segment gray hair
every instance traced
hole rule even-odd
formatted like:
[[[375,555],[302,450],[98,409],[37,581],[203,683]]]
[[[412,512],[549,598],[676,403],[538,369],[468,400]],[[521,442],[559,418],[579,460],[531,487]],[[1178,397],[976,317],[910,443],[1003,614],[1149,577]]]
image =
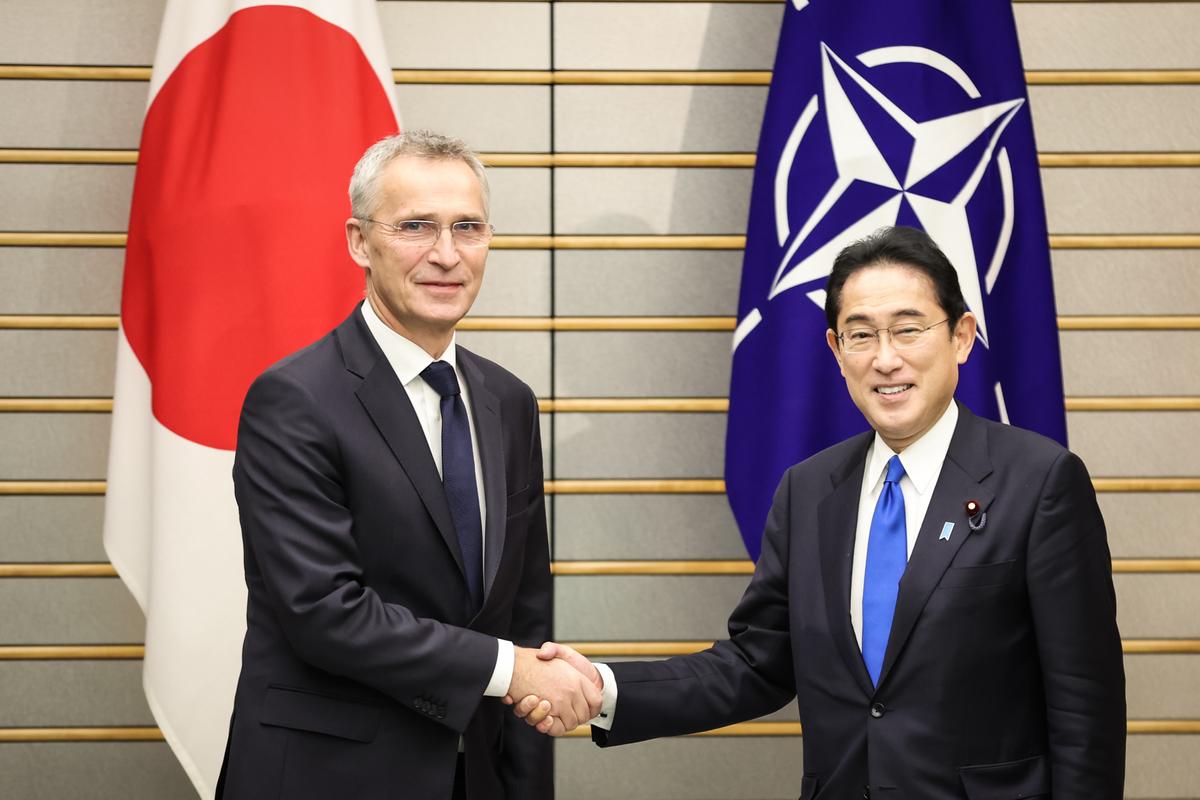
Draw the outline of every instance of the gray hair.
[[[369,218],[377,204],[379,178],[385,167],[397,157],[408,156],[449,160],[460,160],[468,165],[478,178],[482,190],[485,214],[490,207],[490,189],[483,165],[476,153],[462,140],[425,130],[412,130],[385,137],[368,148],[356,164],[349,185],[349,194],[352,215],[360,219]]]

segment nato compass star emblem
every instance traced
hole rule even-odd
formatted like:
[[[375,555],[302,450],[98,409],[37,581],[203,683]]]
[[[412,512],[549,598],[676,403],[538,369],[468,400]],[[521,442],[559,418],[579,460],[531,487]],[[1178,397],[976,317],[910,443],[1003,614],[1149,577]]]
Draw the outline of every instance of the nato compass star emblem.
[[[767,297],[768,302],[788,290],[826,277],[840,248],[881,228],[914,217],[939,245],[956,268],[966,303],[978,320],[978,337],[986,348],[988,333],[983,297],[993,289],[1007,252],[1013,227],[1014,209],[1012,172],[1006,148],[996,146],[1002,134],[1025,101],[1017,98],[918,122],[825,44],[821,44],[822,88],[808,100],[787,139],[774,174],[774,228],[782,255]],[[789,217],[788,200],[797,153],[823,107],[832,149],[835,178],[806,219],[797,221]],[[1000,178],[1002,215],[992,256],[981,281],[967,208],[991,164],[995,163]],[[944,54],[919,46],[891,46],[860,53],[856,60],[868,69],[891,64],[915,64],[938,71],[950,79],[971,100],[981,99],[981,93],[963,69]],[[757,307],[740,319],[734,337],[734,351],[762,320],[762,311]],[[807,292],[814,303],[824,308],[824,289]]]

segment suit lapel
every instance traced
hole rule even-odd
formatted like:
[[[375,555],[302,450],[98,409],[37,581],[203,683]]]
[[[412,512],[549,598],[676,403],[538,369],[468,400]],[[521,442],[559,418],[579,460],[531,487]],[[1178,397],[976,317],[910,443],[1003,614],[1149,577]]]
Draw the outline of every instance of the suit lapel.
[[[505,542],[506,490],[501,418],[498,398],[489,389],[472,353],[458,347],[458,361],[467,384],[478,443],[484,484],[485,511],[484,550],[484,587],[485,597],[490,591],[498,569]]]
[[[850,613],[851,576],[857,517],[866,454],[872,435],[869,431],[854,442],[849,458],[832,474],[833,492],[822,500],[818,508],[819,540],[822,579],[825,591],[825,604],[832,638],[848,669],[865,693],[870,696],[874,691],[853,630]]]
[[[463,572],[463,560],[442,482],[425,436],[407,393],[367,328],[358,308],[338,329],[337,334],[347,369],[363,379],[355,394],[412,483],[459,567]]]
[[[965,508],[966,501],[975,499],[986,509],[995,496],[979,483],[993,471],[987,451],[985,430],[976,417],[959,404],[959,420],[911,555],[900,585],[892,627],[880,675],[880,685],[886,680],[926,603],[960,548],[970,535]],[[945,522],[954,522],[954,528],[949,541],[939,538]]]

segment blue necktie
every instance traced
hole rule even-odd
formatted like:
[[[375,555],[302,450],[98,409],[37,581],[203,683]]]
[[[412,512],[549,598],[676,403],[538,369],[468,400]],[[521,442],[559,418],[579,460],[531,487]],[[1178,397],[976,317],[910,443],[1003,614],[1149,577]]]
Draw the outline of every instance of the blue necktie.
[[[483,537],[470,427],[458,380],[453,368],[445,361],[435,361],[421,372],[421,377],[439,394],[442,423],[442,473],[444,489],[462,553],[467,582],[472,602],[472,614],[482,606],[483,594],[482,566],[483,554]]]
[[[905,473],[898,456],[893,456],[889,461],[883,489],[877,502],[870,528],[863,588],[862,654],[873,684],[877,685],[882,667],[895,609],[899,584],[907,563],[907,542],[904,499],[898,482]]]

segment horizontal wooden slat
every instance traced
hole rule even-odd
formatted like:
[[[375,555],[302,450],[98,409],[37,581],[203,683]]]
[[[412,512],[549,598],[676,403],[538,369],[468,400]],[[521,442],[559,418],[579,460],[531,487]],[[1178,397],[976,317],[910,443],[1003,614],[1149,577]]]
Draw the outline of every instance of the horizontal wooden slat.
[[[80,742],[163,741],[162,732],[156,727],[78,727],[74,728],[0,728],[0,742]],[[802,735],[799,722],[757,722],[741,723],[696,734],[694,736],[752,736],[769,737]],[[1200,720],[1128,720],[1127,729],[1130,734],[1200,734]],[[590,726],[581,726],[567,736],[574,738],[590,738]]]
[[[543,413],[727,413],[729,401],[725,398],[692,397],[688,398],[649,397],[641,398],[538,398],[539,410]],[[1078,412],[1101,411],[1200,411],[1200,396],[1086,397],[1065,397],[1065,410]],[[0,413],[24,412],[41,413],[106,413],[112,410],[112,398],[0,397]]]
[[[736,235],[509,235],[499,234],[492,240],[491,249],[626,250],[739,250],[744,248],[745,236]],[[1077,250],[1140,249],[1200,249],[1200,234],[1050,234],[1049,239],[1051,249]],[[75,247],[125,247],[125,233],[103,232],[48,232],[0,231],[0,246]]]
[[[769,85],[772,72],[764,70],[512,70],[393,69],[393,80],[400,84],[529,85]],[[1028,85],[1183,85],[1200,83],[1200,70],[1189,69],[1141,70],[1029,70],[1024,74]],[[8,65],[0,65],[0,79],[94,80],[117,81],[149,81],[151,68],[142,66]]]
[[[552,572],[556,575],[588,576],[605,575],[673,575],[696,576],[727,575],[748,575],[754,572],[754,563],[748,560],[582,560],[578,561],[559,561],[552,563]],[[1172,559],[1114,559],[1112,564],[1113,572],[1127,574],[1200,573],[1200,559],[1176,558]]]
[[[0,645],[0,661],[61,660],[138,660],[144,658],[145,650],[144,645]],[[607,641],[603,642],[565,642],[588,658],[624,658],[665,657],[688,654],[706,649],[712,645],[711,641]],[[1134,655],[1152,654],[1159,655],[1200,654],[1200,639],[1127,639],[1122,642],[1123,653]]]
[[[590,317],[561,316],[557,317],[467,317],[456,326],[462,331],[506,331],[510,332],[553,331],[586,331],[729,332],[735,330],[736,318],[729,316],[624,316]],[[1200,330],[1200,315],[1094,315],[1090,316],[1059,316],[1058,330],[1119,331],[1184,330]],[[45,330],[116,330],[120,321],[117,315],[0,315],[0,329]]]
[[[90,577],[117,577],[117,572],[110,563],[0,563],[0,578],[54,578],[65,577],[69,578]]]
[[[763,737],[800,736],[802,732],[800,722],[770,721],[755,721],[736,724],[691,735],[724,737],[733,736],[756,736]],[[1200,734],[1200,720],[1128,720],[1127,730],[1129,734]],[[590,726],[584,725],[566,735],[573,738],[590,738]]]
[[[560,576],[598,576],[607,575],[640,576],[661,575],[694,576],[749,575],[754,572],[754,563],[744,559],[732,560],[598,560],[558,561],[550,563],[552,574]],[[44,578],[117,577],[117,572],[110,563],[0,563],[0,578]],[[1185,574],[1200,573],[1200,559],[1175,558],[1171,559],[1114,559],[1112,564],[1113,572],[1131,574]]]
[[[701,479],[677,478],[673,479],[570,479],[545,481],[545,492],[551,494],[724,494],[724,481],[719,479]],[[1092,479],[1096,492],[1113,493],[1142,492],[1200,492],[1200,477],[1163,477],[1140,478],[1109,477]],[[101,495],[105,493],[105,481],[0,480],[0,495]]]
[[[488,167],[659,168],[749,168],[755,165],[755,153],[655,153],[579,152],[575,153],[480,153],[483,163]],[[1046,168],[1069,167],[1121,168],[1130,167],[1200,167],[1200,152],[1054,152],[1039,154],[1039,164]],[[9,148],[0,150],[0,163],[59,164],[136,164],[139,151],[131,149],[69,149]]]
[[[11,495],[32,495],[36,496],[51,495],[103,495],[106,490],[106,481],[64,481],[42,480],[0,480],[0,496]]]
[[[155,727],[97,727],[0,728],[0,743],[65,742],[120,742],[143,741],[162,741],[164,738],[159,728]]]
[[[588,658],[626,658],[667,657],[692,653],[706,649],[712,645],[711,641],[597,641],[593,642],[565,642]],[[1122,641],[1123,652],[1130,655],[1153,654],[1167,655],[1190,654],[1200,654],[1200,639],[1127,639]]]
[[[547,494],[720,494],[725,492],[724,480],[714,479],[585,479],[563,480],[546,480],[545,487]]]
[[[45,398],[0,397],[0,412],[69,413],[82,413],[111,412],[113,404],[112,398]]]
[[[144,658],[145,651],[144,645],[8,645],[0,646],[0,661],[20,660],[135,660]]]

